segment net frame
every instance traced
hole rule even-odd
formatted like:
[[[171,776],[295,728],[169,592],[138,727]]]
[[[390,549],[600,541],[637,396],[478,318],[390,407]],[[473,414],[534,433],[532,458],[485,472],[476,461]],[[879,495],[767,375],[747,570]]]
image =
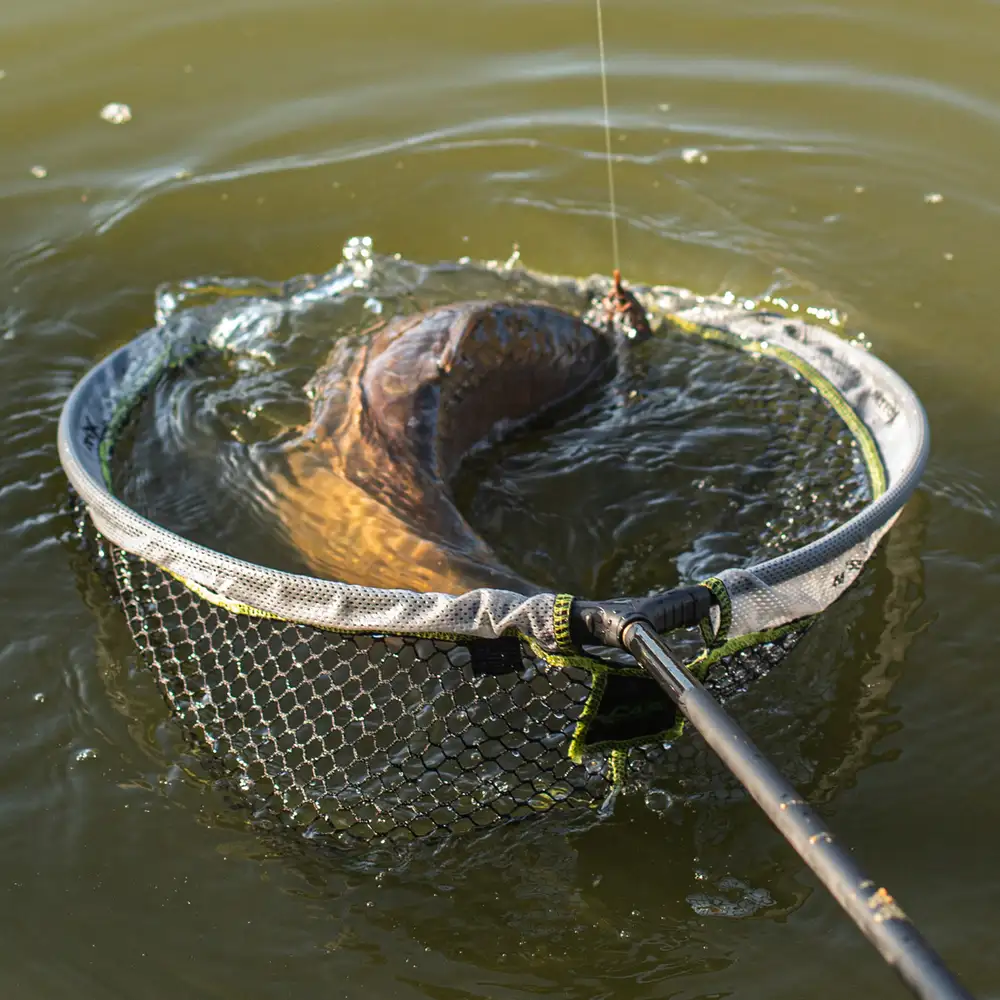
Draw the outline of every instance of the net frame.
[[[629,657],[598,659],[573,645],[569,625],[572,595],[551,593],[528,596],[486,588],[456,596],[364,587],[269,569],[200,546],[144,518],[112,494],[110,474],[114,447],[131,413],[164,373],[204,352],[226,348],[203,319],[181,311],[112,353],[81,379],[64,405],[59,427],[59,459],[97,534],[107,542],[133,634],[173,708],[199,740],[244,773],[268,774],[266,795],[281,813],[315,818],[317,801],[330,802],[347,788],[351,793],[325,816],[326,826],[351,841],[456,828],[523,816],[558,801],[599,798],[599,786],[619,785],[628,747],[671,739],[680,731],[672,711],[638,736],[601,738],[592,731],[602,700],[613,685],[642,683],[641,673]],[[325,641],[332,649],[347,635],[436,664],[439,671],[469,674],[467,651],[514,642],[524,675],[507,691],[499,681],[467,678],[473,698],[513,697],[517,683],[533,685],[539,703],[559,702],[493,737],[478,723],[453,723],[457,760],[491,741],[501,748],[489,767],[502,808],[480,809],[473,794],[461,811],[429,799],[421,809],[395,800],[403,771],[385,764],[347,767],[316,780],[322,787],[311,803],[295,774],[301,748],[315,735],[315,720],[293,724],[299,706],[281,718],[289,730],[314,734],[282,749],[227,734],[227,717],[244,712],[224,685],[214,692],[206,671],[190,681],[191,664],[164,645],[179,626],[189,662],[201,655],[188,626],[142,610],[142,597],[154,604],[158,593],[198,610],[199,622],[217,616],[216,628],[298,628],[294,642]],[[752,310],[664,286],[635,290],[654,324],[789,366],[829,403],[857,442],[872,492],[868,506],[822,538],[784,555],[748,567],[733,567],[704,582],[716,600],[704,629],[705,649],[690,665],[702,677],[716,664],[767,646],[764,660],[780,658],[807,624],[851,585],[919,482],[930,449],[926,416],[912,388],[862,344],[795,317]],[[523,761],[496,779],[496,762],[516,747],[560,748],[573,768],[555,764],[544,777],[534,761]],[[606,291],[606,281],[531,276],[593,297]],[[269,300],[278,310],[303,304],[277,293]],[[218,320],[245,306],[246,299],[220,305]],[[303,697],[327,711],[313,695],[315,676]],[[312,765],[329,749],[317,743]],[[604,754],[598,770],[584,764]],[[241,671],[237,656],[226,669]]]
[[[481,589],[457,596],[363,587],[275,570],[219,553],[190,541],[138,515],[111,492],[110,462],[118,436],[129,414],[164,371],[214,347],[201,325],[183,312],[114,351],[80,380],[63,407],[58,432],[59,459],[71,484],[84,501],[98,531],[115,545],[168,571],[206,599],[233,610],[339,630],[491,638],[517,633],[551,653],[567,650],[564,623],[566,595],[545,594],[528,597],[506,591]],[[713,585],[721,607],[714,620],[715,638],[742,639],[821,612],[850,585],[919,482],[930,450],[927,419],[919,400],[904,380],[857,341],[848,341],[823,328],[774,313],[751,312],[709,299],[691,298],[666,287],[639,293],[651,314],[678,330],[788,365],[820,392],[844,421],[860,447],[874,498],[862,511],[824,537],[801,548],[750,567],[734,567],[719,573]]]

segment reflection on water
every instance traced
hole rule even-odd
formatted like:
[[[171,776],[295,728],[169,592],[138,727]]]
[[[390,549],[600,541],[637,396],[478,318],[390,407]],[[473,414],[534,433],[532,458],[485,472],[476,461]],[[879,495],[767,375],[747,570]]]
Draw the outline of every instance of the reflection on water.
[[[262,839],[248,816],[200,771],[128,645],[118,612],[72,548],[54,426],[65,393],[92,363],[151,324],[155,288],[206,275],[268,279],[329,271],[349,236],[368,233],[381,251],[420,261],[507,259],[516,243],[527,266],[555,274],[606,273],[611,267],[594,17],[587,4],[375,0],[367,5],[186,0],[145,10],[120,0],[10,2],[0,7],[0,379],[4,442],[0,450],[0,835],[6,927],[0,938],[0,984],[10,996],[289,996],[294,990],[393,996],[839,997],[850,989],[897,997],[897,985],[694,737],[684,742],[652,808],[625,795],[609,820],[563,831],[543,824],[404,858],[347,866]],[[928,482],[859,584],[736,709],[756,737],[892,889],[977,994],[996,993],[1000,975],[991,933],[1000,890],[994,847],[996,762],[992,609],[1000,595],[994,259],[1000,203],[1000,101],[996,75],[1000,6],[985,1],[622,1],[605,18],[625,278],[814,309],[858,335],[914,385],[930,413],[935,449]],[[456,489],[479,530],[500,549],[516,518],[525,542],[507,554],[544,580],[567,565],[584,590],[651,586],[723,510],[697,504],[680,536],[634,499],[648,470],[601,466],[601,489],[579,499],[600,535],[576,545],[553,483],[576,484],[564,451],[603,422],[598,405],[548,436],[515,443],[471,465]],[[230,372],[214,371],[222,402],[202,430],[203,468],[230,468],[208,445],[216,431],[249,426]],[[261,394],[258,442],[303,416],[269,394],[267,359],[238,375]],[[736,882],[774,901],[745,919],[696,914],[688,897],[742,898]],[[649,369],[679,397],[684,387],[661,356]],[[127,104],[132,119],[113,125],[101,109]],[[671,418],[637,407],[628,419]]]

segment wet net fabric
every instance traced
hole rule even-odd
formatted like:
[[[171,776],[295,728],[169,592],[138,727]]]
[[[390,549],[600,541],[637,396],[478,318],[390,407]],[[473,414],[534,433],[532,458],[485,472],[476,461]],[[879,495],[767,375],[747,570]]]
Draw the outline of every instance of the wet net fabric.
[[[674,707],[626,655],[599,660],[568,649],[556,594],[522,595],[487,588],[456,596],[362,587],[272,569],[201,546],[143,517],[112,493],[111,452],[130,414],[165,371],[225,345],[213,339],[234,310],[222,302],[214,327],[179,312],[105,359],[77,387],[64,408],[58,436],[61,462],[81,503],[81,522],[110,552],[115,582],[136,645],[186,732],[254,807],[305,834],[347,846],[475,830],[567,805],[598,807],[635,763],[659,752],[677,733]],[[872,502],[816,542],[753,565],[734,566],[717,574],[714,637],[703,660],[708,688],[725,700],[768,672],[795,645],[810,617],[824,610],[854,581],[919,481],[929,446],[925,416],[909,386],[862,347],[800,320],[753,312],[664,287],[639,293],[655,324],[722,343],[772,364],[788,366],[828,402],[852,433],[868,470]],[[602,283],[539,278],[583,293],[603,293]],[[335,271],[333,285],[353,278]]]
[[[594,809],[605,803],[628,767],[641,766],[649,750],[660,750],[674,719],[673,709],[651,681],[624,671],[610,679],[582,665],[549,662],[518,641],[516,657],[498,663],[467,642],[375,634],[337,633],[307,625],[239,614],[207,601],[160,568],[111,545],[110,561],[128,623],[142,658],[195,747],[207,753],[206,765],[226,780],[263,820],[326,844],[352,849],[378,842],[402,843],[438,834],[466,833],[561,808]],[[734,696],[775,667],[800,638],[794,633],[724,658],[713,667],[706,685],[721,700]],[[614,762],[602,735],[621,736],[625,732],[646,732]],[[623,708],[641,703],[641,717],[622,721]],[[615,693],[615,680],[643,687]]]
[[[610,777],[600,758],[574,763],[568,750],[594,689],[590,672],[576,666],[551,667],[520,644],[518,661],[498,671],[475,663],[469,645],[445,640],[379,635],[350,635],[283,621],[237,614],[201,599],[178,580],[149,563],[116,549],[112,558],[129,622],[143,656],[184,727],[256,806],[301,832],[349,847],[382,839],[407,840],[440,832],[466,832],[547,810],[557,804],[591,805],[607,795]]]

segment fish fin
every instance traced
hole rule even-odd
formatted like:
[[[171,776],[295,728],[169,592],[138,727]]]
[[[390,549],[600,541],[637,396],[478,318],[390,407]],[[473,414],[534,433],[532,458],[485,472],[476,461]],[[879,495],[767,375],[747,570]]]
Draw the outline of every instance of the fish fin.
[[[462,307],[448,328],[447,337],[437,359],[438,372],[446,375],[450,372],[466,339],[482,320],[490,317],[497,304],[492,302],[472,303]]]

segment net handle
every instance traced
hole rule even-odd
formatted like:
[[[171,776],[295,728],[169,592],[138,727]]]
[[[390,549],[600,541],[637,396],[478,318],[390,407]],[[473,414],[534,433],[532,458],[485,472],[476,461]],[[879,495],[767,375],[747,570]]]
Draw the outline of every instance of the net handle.
[[[911,992],[922,1000],[974,1000],[885,889],[864,874],[825,823],[700,683],[673,654],[648,620],[627,623],[622,635],[622,645],[649,672],[735,776],[883,958],[894,969]]]

